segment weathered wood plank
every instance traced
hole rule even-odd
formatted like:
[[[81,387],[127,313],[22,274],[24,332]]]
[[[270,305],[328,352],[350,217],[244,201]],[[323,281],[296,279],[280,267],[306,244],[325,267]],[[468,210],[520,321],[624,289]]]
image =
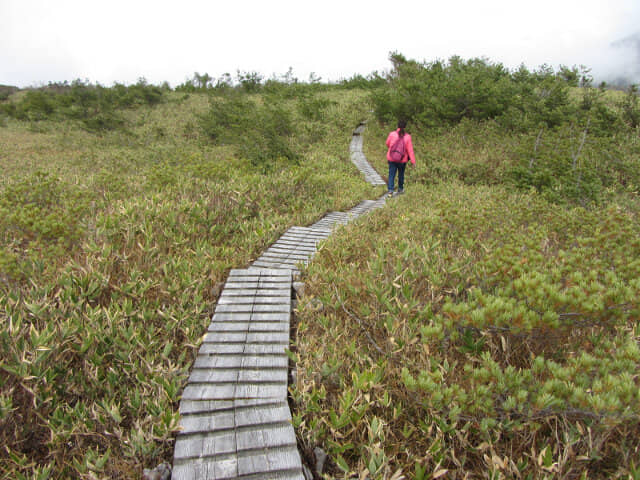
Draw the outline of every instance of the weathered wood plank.
[[[260,356],[239,354],[237,355],[198,355],[195,360],[194,364],[194,368],[207,368],[211,369],[220,368],[287,368],[289,359],[285,354],[277,355],[266,355]]]
[[[216,354],[221,355],[236,354],[259,355],[285,354],[288,347],[288,345],[282,344],[228,344],[210,343],[208,344],[203,344],[198,352],[201,354]]]
[[[291,309],[290,302],[286,303],[288,304],[274,305],[254,304],[252,313],[290,313]]]
[[[294,445],[284,445],[279,448],[271,448],[261,452],[239,455],[238,462],[238,474],[243,475],[260,474],[300,468],[301,462],[299,454]]]
[[[260,332],[208,332],[203,339],[203,343],[234,343],[257,344],[289,344],[289,332],[270,332],[266,333]]]
[[[311,254],[302,253],[298,253],[294,251],[290,250],[286,251],[278,251],[266,250],[259,258],[263,259],[280,258],[289,258],[303,261],[309,258]]]
[[[269,250],[280,251],[295,251],[311,253],[316,251],[315,245],[308,245],[305,243],[296,242],[283,240],[279,240],[269,248]]]
[[[286,268],[291,270],[298,271],[297,264],[304,264],[304,262],[283,260],[278,262],[258,260],[253,263],[253,266],[260,267],[260,266],[269,267],[279,266],[281,268]]]
[[[259,428],[272,429],[283,427],[288,427],[289,443],[295,442],[295,434],[291,426],[291,416],[287,402],[280,402],[279,404],[233,410],[225,410],[217,412],[186,415],[181,419],[180,425],[181,429],[179,435],[183,435],[199,433],[209,435],[215,435],[218,431],[233,429],[237,430],[250,428],[253,433]],[[246,448],[254,448],[250,445]]]
[[[265,288],[255,289],[245,289],[225,288],[221,294],[220,298],[224,297],[251,296],[262,297],[266,296],[271,297],[283,297],[290,296],[290,292],[286,288],[274,289]]]
[[[233,304],[217,305],[215,313],[259,313],[257,312],[266,313],[286,313],[290,312],[290,303],[281,305],[239,304]]]
[[[289,332],[290,328],[289,322],[230,322],[228,321],[224,322],[212,321],[208,328],[209,332],[277,332],[279,333],[284,332]]]
[[[274,383],[272,382],[286,383],[288,379],[288,372],[287,368],[281,369],[276,369],[272,367],[253,369],[246,367],[241,368],[218,368],[214,369],[206,368],[194,368],[191,373],[189,378],[189,382],[196,383],[227,383],[231,382],[250,383]]]
[[[240,456],[230,455],[226,457],[194,459],[187,462],[178,462],[174,467],[172,479],[177,480],[229,479],[236,478],[241,474],[243,480],[304,480],[298,453],[294,447],[284,447],[266,452],[248,452]],[[254,461],[252,457],[266,456],[266,463],[259,461]],[[266,467],[259,470],[252,470],[252,465]],[[288,468],[277,468],[283,465],[293,465],[298,464]],[[239,467],[242,461],[243,466]]]
[[[232,410],[239,411],[245,409],[249,409],[257,407],[277,407],[282,403],[282,399],[246,399],[224,400],[190,400],[182,399],[180,406],[180,411],[181,415],[186,415],[200,413],[211,413]]]
[[[189,400],[225,400],[241,398],[265,398],[282,399],[286,398],[287,392],[287,382],[279,384],[266,384],[262,383],[258,384],[249,383],[243,384],[239,383],[219,384],[197,384],[191,383],[186,386],[183,392],[182,398]]]
[[[270,304],[289,305],[291,302],[291,295],[271,296],[235,296],[223,295],[218,300],[218,305],[247,304]]]
[[[270,313],[260,312],[220,312],[214,314],[212,318],[212,322],[233,322],[237,321],[242,322],[252,321],[271,322],[290,322],[290,312],[275,312]]]
[[[265,270],[257,272],[253,271],[250,269],[232,269],[229,274],[229,278],[248,276],[251,275],[260,277],[261,276],[284,277],[290,277],[290,273],[288,272],[276,269],[270,270]]]

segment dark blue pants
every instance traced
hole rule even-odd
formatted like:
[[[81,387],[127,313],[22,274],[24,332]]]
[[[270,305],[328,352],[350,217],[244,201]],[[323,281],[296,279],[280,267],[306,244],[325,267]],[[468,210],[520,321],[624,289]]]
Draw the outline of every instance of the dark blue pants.
[[[396,172],[398,173],[398,184],[399,190],[403,190],[404,184],[404,178],[406,163],[399,163],[388,161],[389,168],[388,183],[388,191],[393,193],[394,189],[394,184],[395,180]]]

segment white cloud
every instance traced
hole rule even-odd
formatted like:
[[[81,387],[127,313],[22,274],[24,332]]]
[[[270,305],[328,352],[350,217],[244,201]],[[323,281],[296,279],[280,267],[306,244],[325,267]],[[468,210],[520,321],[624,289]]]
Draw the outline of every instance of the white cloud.
[[[331,80],[388,68],[387,53],[397,50],[416,60],[446,59],[455,53],[465,58],[483,56],[515,69],[522,62],[532,69],[544,63],[554,66],[584,64],[603,70],[628,70],[624,57],[610,48],[613,42],[636,32],[640,23],[640,6],[636,0],[564,0],[542,0],[526,3],[502,0],[433,2],[410,0],[395,4],[378,0],[327,1],[311,3],[290,0],[218,2],[190,0],[174,1],[113,0],[109,3],[86,0],[1,0],[0,5],[0,83],[26,85],[81,78],[106,84],[116,81],[132,83],[142,76],[155,83],[166,80],[173,84],[181,83],[196,71],[216,76],[237,70],[257,71],[266,76],[285,73],[290,66],[298,77],[306,79],[310,72]]]

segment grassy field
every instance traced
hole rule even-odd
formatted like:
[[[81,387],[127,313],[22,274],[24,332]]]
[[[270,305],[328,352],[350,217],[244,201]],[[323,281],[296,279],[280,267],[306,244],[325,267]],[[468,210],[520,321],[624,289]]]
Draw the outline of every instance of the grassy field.
[[[350,133],[363,118],[369,121],[364,136],[365,153],[377,170],[386,176],[385,141],[392,117],[409,114],[418,165],[407,173],[406,194],[330,237],[303,273],[307,286],[299,304],[294,352],[299,376],[290,391],[295,427],[305,456],[320,446],[330,455],[324,472],[330,478],[422,479],[433,478],[640,478],[639,378],[640,212],[640,110],[636,96],[578,86],[574,72],[509,72],[480,60],[420,65],[396,55],[390,80],[356,78],[342,86],[245,82],[213,88],[162,89],[142,84],[104,89],[81,84],[13,93],[0,102],[0,438],[0,478],[139,478],[143,470],[172,459],[179,398],[228,269],[246,266],[290,226],[311,224],[328,211],[345,211],[362,200],[378,198],[385,189],[368,187],[349,160]]]
[[[310,118],[300,99],[251,97],[258,103],[274,102],[291,116],[293,126],[286,141],[300,156],[294,161],[278,157],[256,166],[233,145],[211,141],[202,128],[202,117],[222,99],[202,93],[166,92],[162,103],[119,111],[124,121],[118,128],[98,133],[88,131],[77,120],[53,118],[35,121],[4,118],[0,139],[0,305],[0,478],[139,478],[143,469],[171,460],[179,397],[216,300],[216,285],[224,280],[229,269],[246,266],[290,226],[310,224],[328,211],[345,210],[378,193],[361,182],[348,159],[348,144],[352,129],[364,116],[363,92],[343,90],[308,92],[306,100],[319,100],[327,120]],[[253,131],[239,137],[242,143],[260,142]]]
[[[509,187],[508,173],[522,147],[523,135],[506,134],[491,123],[466,122],[442,132],[412,130],[418,163],[415,170],[407,170],[406,195],[390,201],[384,209],[330,237],[305,273],[307,286],[298,316],[298,383],[293,393],[297,408],[293,418],[307,452],[321,444],[332,460],[327,470],[334,477],[409,478],[640,478],[640,402],[638,373],[640,329],[640,206],[636,189],[611,188],[606,200],[586,208],[577,203],[552,202],[555,197]],[[388,127],[371,121],[364,135],[365,153],[379,171],[385,172],[384,143]],[[619,138],[620,148],[635,152],[628,158],[637,164],[638,132]]]

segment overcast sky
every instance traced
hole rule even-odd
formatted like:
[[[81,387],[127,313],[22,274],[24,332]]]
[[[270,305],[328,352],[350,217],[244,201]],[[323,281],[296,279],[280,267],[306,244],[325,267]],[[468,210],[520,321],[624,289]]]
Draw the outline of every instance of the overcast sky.
[[[389,69],[388,52],[397,51],[412,59],[426,62],[458,55],[464,58],[483,57],[514,69],[523,62],[531,70],[545,63],[555,68],[559,65],[587,65],[597,79],[625,75],[640,83],[640,0],[461,0],[431,1],[325,0],[310,2],[299,0],[168,1],[110,0],[0,0],[0,83],[22,87],[81,78],[107,86],[115,82],[134,83],[142,76],[155,85],[167,80],[173,87],[192,77],[194,72],[207,73],[216,78],[227,72],[235,76],[236,71],[256,71],[268,78],[286,73],[290,66],[296,77],[306,81],[312,71],[326,82]]]

